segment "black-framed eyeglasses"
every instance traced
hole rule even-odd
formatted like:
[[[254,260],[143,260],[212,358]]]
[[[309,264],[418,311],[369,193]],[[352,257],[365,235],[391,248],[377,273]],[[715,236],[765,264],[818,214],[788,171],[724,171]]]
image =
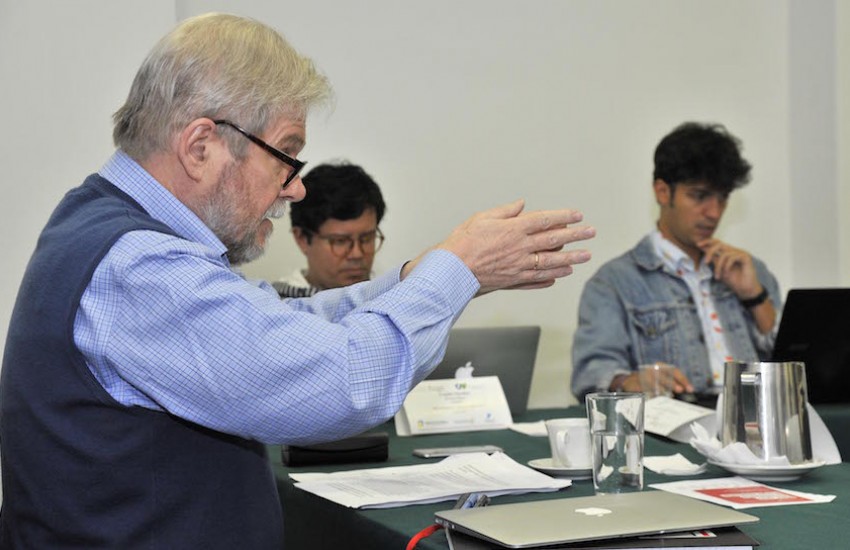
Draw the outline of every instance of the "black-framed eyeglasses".
[[[332,253],[336,256],[342,258],[347,256],[353,249],[356,240],[361,250],[365,254],[372,254],[377,252],[381,247],[385,239],[384,235],[378,227],[376,230],[361,234],[357,236],[345,235],[321,235],[308,230],[304,230],[305,233],[319,239],[326,241],[329,245]]]
[[[285,189],[298,175],[306,163],[297,159],[270,145],[258,137],[248,132],[239,126],[227,120],[222,119],[212,120],[217,125],[225,125],[230,127],[238,132],[268,153],[292,169],[287,176],[285,180],[281,185],[281,190]]]

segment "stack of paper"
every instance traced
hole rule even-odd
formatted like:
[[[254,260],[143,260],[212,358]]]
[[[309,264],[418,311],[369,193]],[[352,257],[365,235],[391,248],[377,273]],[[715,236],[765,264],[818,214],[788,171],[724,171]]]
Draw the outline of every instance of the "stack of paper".
[[[367,469],[326,473],[290,473],[296,487],[351,508],[385,508],[415,504],[454,500],[461,494],[472,492],[486,493],[490,496],[555,491],[572,484],[569,479],[556,479],[519,464],[503,453],[469,453],[450,456],[439,462],[420,465]]]

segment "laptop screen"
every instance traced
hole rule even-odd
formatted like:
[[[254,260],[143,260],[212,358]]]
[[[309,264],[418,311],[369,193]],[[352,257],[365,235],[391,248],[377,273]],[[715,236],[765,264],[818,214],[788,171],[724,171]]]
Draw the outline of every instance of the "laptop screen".
[[[497,327],[455,328],[451,330],[446,352],[443,360],[427,378],[432,379],[454,378],[458,368],[470,363],[473,368],[472,376],[498,376],[506,397],[510,411],[513,416],[526,412],[532,376],[537,353],[541,329],[537,326],[504,326]]]
[[[808,398],[811,404],[850,403],[850,393],[846,392],[850,384],[850,308],[850,288],[813,288],[809,289],[792,289],[788,292],[772,357],[772,361],[800,361],[805,362]]]

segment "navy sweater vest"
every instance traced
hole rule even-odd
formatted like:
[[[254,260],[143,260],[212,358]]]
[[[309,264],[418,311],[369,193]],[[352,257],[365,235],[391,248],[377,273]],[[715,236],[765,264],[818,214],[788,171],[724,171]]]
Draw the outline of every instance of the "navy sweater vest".
[[[269,549],[282,547],[282,515],[275,482],[262,444],[209,430],[173,416],[139,407],[126,407],[113,400],[91,374],[73,340],[73,325],[79,302],[95,268],[120,236],[133,230],[151,230],[173,234],[171,229],[150,217],[134,200],[95,174],[65,196],[47,223],[24,275],[10,323],[0,381],[0,448],[2,452],[3,504],[0,514],[0,548],[24,548]]]

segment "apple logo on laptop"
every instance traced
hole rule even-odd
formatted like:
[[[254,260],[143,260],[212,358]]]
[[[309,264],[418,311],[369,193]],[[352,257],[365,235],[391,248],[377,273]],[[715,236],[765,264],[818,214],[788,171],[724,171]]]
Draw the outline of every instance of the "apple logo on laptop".
[[[579,508],[575,509],[575,512],[581,514],[592,517],[602,517],[613,512],[609,509],[594,507],[590,507],[588,508]]]
[[[472,374],[474,367],[469,360],[465,365],[457,368],[455,372],[455,379],[470,379],[474,376]]]

